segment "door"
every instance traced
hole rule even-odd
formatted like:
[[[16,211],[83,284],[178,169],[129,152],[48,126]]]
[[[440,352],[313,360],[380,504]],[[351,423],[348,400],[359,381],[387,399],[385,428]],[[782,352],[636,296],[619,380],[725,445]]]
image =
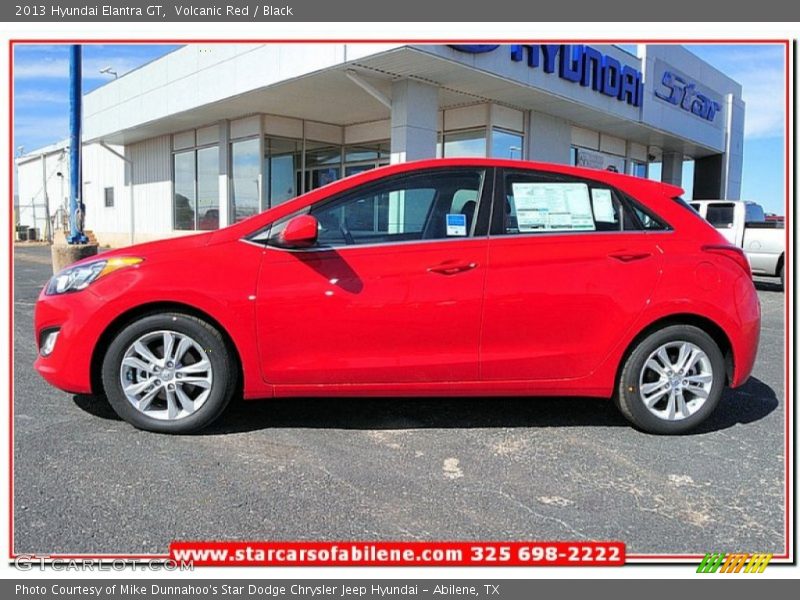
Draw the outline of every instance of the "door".
[[[656,245],[658,235],[669,234],[665,224],[606,185],[549,174],[510,170],[499,177],[489,248],[481,358],[482,380],[548,380],[578,378],[592,373],[624,335],[646,304],[659,278],[660,253]]]
[[[257,329],[263,377],[272,384],[361,384],[477,381],[478,377],[478,350],[482,296],[486,270],[488,215],[492,181],[482,169],[431,169],[410,175],[394,176],[313,205],[308,212],[317,218],[320,227],[318,245],[308,250],[286,250],[269,245],[264,255],[257,292]],[[287,220],[273,226],[273,237]]]

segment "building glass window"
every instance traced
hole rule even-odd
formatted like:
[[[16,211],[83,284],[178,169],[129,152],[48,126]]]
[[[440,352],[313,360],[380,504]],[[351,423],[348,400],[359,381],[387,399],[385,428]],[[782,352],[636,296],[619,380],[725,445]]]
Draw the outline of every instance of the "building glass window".
[[[174,153],[174,197],[173,201],[174,219],[174,229],[179,230],[194,230],[195,210],[195,150]]]
[[[267,209],[276,206],[299,195],[302,189],[299,174],[302,164],[302,141],[292,139],[268,137],[265,140],[264,176],[267,183],[265,192]]]
[[[173,209],[174,215],[174,229],[179,230],[204,230],[217,229],[219,225],[219,150],[216,145],[204,148],[176,152],[173,157],[174,185]]]
[[[197,215],[196,230],[213,230],[219,228],[219,150],[218,145],[197,150]]]
[[[231,143],[231,222],[234,223],[257,213],[260,209],[260,169],[259,142],[258,138],[252,138]]]
[[[344,155],[345,169],[344,176],[349,176],[369,170],[381,166],[390,164],[390,143],[387,141],[375,144],[354,146],[345,147]]]
[[[581,167],[602,170],[606,170],[618,173],[626,173],[626,161],[624,157],[589,149],[579,147],[575,148],[574,165]]]
[[[629,174],[635,176],[643,178],[647,178],[647,163],[634,160],[630,160],[628,168]]]
[[[445,158],[456,157],[486,157],[486,129],[482,129],[475,130],[444,133],[444,137],[443,154]]]
[[[341,178],[341,147],[317,142],[306,142],[305,172],[305,190],[309,191],[324,186]]]
[[[104,207],[114,207],[114,187],[104,187]]]
[[[514,159],[522,159],[523,135],[499,129],[494,129],[492,135],[491,156],[495,158]]]

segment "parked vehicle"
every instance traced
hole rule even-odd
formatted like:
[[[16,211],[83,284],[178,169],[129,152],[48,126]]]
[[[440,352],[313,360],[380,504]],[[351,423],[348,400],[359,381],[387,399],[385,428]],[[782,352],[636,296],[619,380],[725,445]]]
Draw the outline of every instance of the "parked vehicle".
[[[692,206],[721,233],[731,243],[743,249],[750,263],[753,274],[765,276],[779,277],[783,287],[784,284],[784,264],[786,244],[786,233],[782,221],[766,219],[763,207],[754,202],[725,200],[697,200],[690,202]]]
[[[401,164],[368,171],[323,187],[219,231],[119,249],[79,262],[51,278],[34,309],[39,355],[35,367],[53,386],[75,393],[104,393],[119,415],[138,428],[169,433],[197,432],[218,417],[239,388],[246,398],[328,396],[612,396],[626,418],[645,431],[668,434],[684,432],[704,421],[718,404],[723,388],[743,385],[753,368],[760,328],[760,309],[746,257],[680,199],[681,188],[609,172],[510,160],[448,159]]]

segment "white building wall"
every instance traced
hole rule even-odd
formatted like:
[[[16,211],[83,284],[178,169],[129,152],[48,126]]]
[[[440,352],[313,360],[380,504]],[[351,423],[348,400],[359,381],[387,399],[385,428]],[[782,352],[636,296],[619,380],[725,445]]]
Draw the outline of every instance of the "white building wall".
[[[527,156],[529,160],[569,164],[570,160],[570,145],[572,138],[573,129],[567,121],[537,112],[531,111],[529,128]]]
[[[146,140],[129,146],[129,155],[133,162],[134,203],[135,209],[135,231],[142,232],[142,236],[137,235],[137,240],[152,234],[152,237],[161,237],[172,232],[171,196],[172,192],[171,175],[171,137],[167,135]]]
[[[60,216],[57,212],[66,205],[70,190],[68,153],[66,147],[61,147],[53,151],[46,152],[37,157],[27,157],[17,161],[18,191],[19,200],[18,213],[18,225],[37,228],[40,240],[47,234],[48,213],[51,218]],[[58,176],[59,171],[63,177]]]
[[[351,125],[344,128],[344,143],[348,145],[385,140],[390,138],[391,128],[389,119],[378,121]]]
[[[285,80],[304,75],[378,52],[398,47],[398,44],[357,44],[306,43],[300,44],[189,44],[127,74],[123,77],[86,95],[84,99],[84,139],[93,140],[139,125],[144,121],[152,121],[216,102]]]
[[[125,162],[100,144],[90,144],[83,147],[83,200],[86,207],[85,220],[85,229],[95,232],[125,232],[129,230],[130,203],[126,177]],[[105,190],[108,186],[114,190],[114,207],[105,207]],[[109,145],[120,154],[124,154],[124,146]]]

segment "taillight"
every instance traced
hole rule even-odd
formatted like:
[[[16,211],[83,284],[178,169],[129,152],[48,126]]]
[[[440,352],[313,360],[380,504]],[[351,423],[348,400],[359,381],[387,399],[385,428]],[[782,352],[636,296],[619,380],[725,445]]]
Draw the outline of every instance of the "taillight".
[[[750,278],[752,275],[750,265],[746,255],[742,249],[731,245],[702,245],[702,251],[709,252],[722,255],[732,260],[742,268]]]

